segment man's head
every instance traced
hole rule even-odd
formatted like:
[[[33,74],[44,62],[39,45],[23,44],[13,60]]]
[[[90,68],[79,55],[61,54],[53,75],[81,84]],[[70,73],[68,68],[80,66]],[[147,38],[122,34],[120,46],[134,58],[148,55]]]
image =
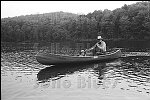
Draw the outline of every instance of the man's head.
[[[102,40],[103,39],[100,35],[99,37],[98,35],[97,40]]]

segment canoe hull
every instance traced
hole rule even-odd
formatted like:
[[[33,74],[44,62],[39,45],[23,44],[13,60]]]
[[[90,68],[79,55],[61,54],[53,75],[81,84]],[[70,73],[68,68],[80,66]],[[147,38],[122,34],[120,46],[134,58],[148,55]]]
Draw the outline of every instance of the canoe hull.
[[[116,51],[109,53],[105,55],[93,56],[75,56],[61,55],[57,54],[57,55],[54,54],[40,53],[36,55],[36,60],[40,63],[44,65],[53,65],[68,64],[79,64],[84,63],[103,62],[113,60],[118,58],[121,57],[121,50],[116,50]]]

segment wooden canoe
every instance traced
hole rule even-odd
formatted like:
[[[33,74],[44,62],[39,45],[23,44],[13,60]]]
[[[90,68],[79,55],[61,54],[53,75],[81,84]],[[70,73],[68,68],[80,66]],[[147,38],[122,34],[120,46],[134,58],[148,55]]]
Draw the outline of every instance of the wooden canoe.
[[[121,51],[120,49],[118,50],[114,50],[116,51],[106,53],[105,55],[91,56],[74,56],[64,55],[58,54],[54,54],[48,53],[50,54],[44,53],[38,53],[36,56],[36,60],[40,63],[44,65],[53,65],[68,64],[73,64],[77,63],[75,64],[84,63],[98,62],[102,62],[116,59],[120,57],[121,57]]]

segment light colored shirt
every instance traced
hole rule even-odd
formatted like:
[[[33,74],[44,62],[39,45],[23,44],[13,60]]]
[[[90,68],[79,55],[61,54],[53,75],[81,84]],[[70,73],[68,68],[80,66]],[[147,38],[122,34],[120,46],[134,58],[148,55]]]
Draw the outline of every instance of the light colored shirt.
[[[100,45],[99,43],[96,44],[98,48],[106,52],[106,43],[104,41],[100,41]]]
[[[101,40],[102,41],[100,41],[94,45],[94,46],[89,49],[86,49],[86,51],[88,51],[92,50],[97,47],[99,48],[97,49],[100,49],[105,52],[106,52],[106,43],[105,42]],[[98,43],[100,42],[101,44]]]

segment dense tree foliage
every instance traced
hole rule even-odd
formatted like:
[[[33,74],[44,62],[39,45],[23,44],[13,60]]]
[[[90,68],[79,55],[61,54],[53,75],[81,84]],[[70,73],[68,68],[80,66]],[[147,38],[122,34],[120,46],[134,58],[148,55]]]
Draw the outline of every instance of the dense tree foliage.
[[[93,13],[89,13],[86,15],[78,15],[70,13],[60,12],[41,14],[31,15],[21,16],[10,18],[5,18],[1,19],[1,41],[4,42],[38,42],[42,41],[51,42],[49,41],[76,40],[94,39],[96,38],[98,34],[103,36],[104,38],[109,39],[150,39],[150,8],[148,2],[137,2],[136,4],[128,5],[125,4],[123,7],[115,9],[116,10],[111,11],[107,9],[106,8],[103,12],[102,10],[94,11]]]

